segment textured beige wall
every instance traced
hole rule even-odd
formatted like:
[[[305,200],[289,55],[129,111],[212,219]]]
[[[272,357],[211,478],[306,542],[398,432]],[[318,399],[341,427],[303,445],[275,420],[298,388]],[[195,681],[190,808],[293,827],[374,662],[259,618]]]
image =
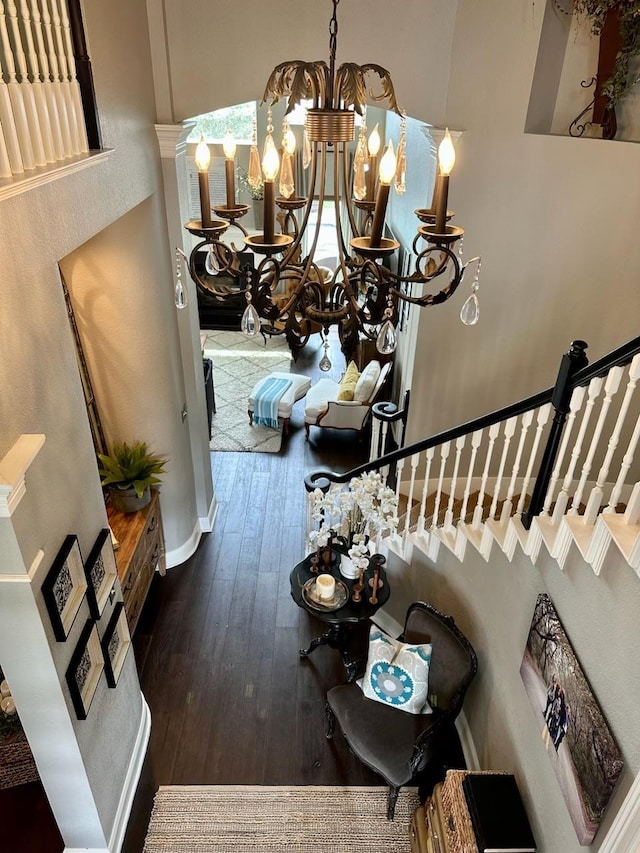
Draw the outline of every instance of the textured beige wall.
[[[328,27],[333,5],[327,0],[275,0],[269,3],[248,0],[240,6],[231,0],[148,0],[154,45],[153,52],[159,110],[172,113],[158,115],[161,121],[177,121],[221,107],[261,97],[269,74],[276,64],[291,59],[328,60]],[[453,0],[411,0],[390,4],[384,0],[343,0],[339,7],[338,62],[378,63],[392,72],[400,105],[411,115],[437,123],[443,118],[456,4]]]
[[[560,358],[572,339],[581,338],[591,344],[588,353],[591,361],[638,334],[640,245],[634,233],[640,214],[640,196],[634,191],[640,170],[640,149],[633,143],[535,135],[523,133],[545,4],[499,0],[462,0],[458,9],[446,123],[464,131],[450,185],[450,207],[456,211],[456,222],[465,228],[465,258],[482,254],[479,325],[467,329],[457,317],[471,282],[471,277],[449,303],[422,312],[416,363],[425,366],[413,383],[414,399],[407,436],[412,441],[495,409],[553,384]]]
[[[15,518],[22,558],[28,567],[39,548],[45,555],[35,583],[39,585],[67,533],[76,533],[85,558],[106,518],[57,264],[105,229],[90,255],[92,291],[81,309],[83,323],[91,314],[92,342],[108,385],[108,423],[124,437],[144,437],[172,457],[163,497],[169,547],[184,540],[193,528],[195,512],[188,437],[179,415],[182,399],[177,329],[172,299],[172,271],[163,210],[145,3],[141,0],[88,1],[83,5],[104,145],[114,150],[106,162],[0,202],[1,255],[0,283],[0,458],[22,433],[45,433],[47,440],[28,479],[28,492]],[[140,692],[131,652],[118,690],[109,690],[102,678],[88,720],[77,722],[65,687],[65,698],[105,834],[109,836],[140,721]],[[51,648],[51,660],[33,661],[34,680],[53,663],[61,682],[86,612],[85,604],[67,644],[54,642],[42,600],[38,602]],[[76,826],[62,827],[72,847],[84,847],[76,832],[84,817],[78,813]],[[32,693],[45,708],[49,697],[39,696],[36,683]],[[109,228],[123,216],[122,225]]]
[[[482,768],[514,772],[525,801],[539,850],[548,853],[578,853],[581,849],[552,766],[541,739],[542,717],[534,712],[523,686],[519,670],[538,593],[546,592],[551,596],[564,627],[621,750],[625,766],[591,850],[598,850],[640,766],[640,732],[636,723],[640,692],[636,658],[640,637],[637,615],[640,604],[640,581],[612,545],[599,578],[573,547],[563,572],[543,547],[536,567],[518,548],[512,564],[496,545],[487,563],[469,544],[462,564],[442,546],[435,564],[414,548],[412,568],[394,569],[394,587],[403,586],[402,607],[393,595],[394,616],[401,621],[406,600],[424,599],[452,616],[477,651],[479,671],[468,693],[464,708]]]

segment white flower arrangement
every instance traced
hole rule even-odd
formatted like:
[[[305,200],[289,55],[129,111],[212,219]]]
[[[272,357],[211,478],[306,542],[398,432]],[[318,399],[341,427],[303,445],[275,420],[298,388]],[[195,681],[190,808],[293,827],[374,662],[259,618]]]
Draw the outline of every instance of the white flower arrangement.
[[[318,527],[309,534],[310,543],[315,547],[320,547],[329,541],[330,531],[334,531],[348,549],[348,554],[358,568],[367,568],[369,552],[368,544],[371,540],[375,545],[385,533],[394,531],[398,524],[396,495],[394,491],[385,484],[379,472],[371,471],[351,479],[347,487],[342,489],[330,489],[326,494],[318,488],[311,495],[311,517]]]

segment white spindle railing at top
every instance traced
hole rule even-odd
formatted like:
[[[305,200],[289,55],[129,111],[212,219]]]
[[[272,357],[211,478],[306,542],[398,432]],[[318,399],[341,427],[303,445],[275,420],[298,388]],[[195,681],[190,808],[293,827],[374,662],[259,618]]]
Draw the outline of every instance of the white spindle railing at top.
[[[19,176],[36,169],[50,167],[65,160],[88,152],[87,138],[72,43],[67,0],[0,0],[0,178]]]
[[[568,390],[563,412],[566,417],[563,434],[557,434],[551,390],[507,409],[503,421],[498,413],[447,433],[418,444],[369,463],[380,464],[407,510],[390,545],[409,560],[412,546],[422,548],[432,560],[443,544],[462,560],[469,542],[488,560],[494,541],[511,560],[518,545],[535,562],[543,544],[562,568],[573,544],[598,575],[612,541],[640,575],[640,385],[640,338],[615,351],[608,370],[599,363],[576,374],[585,383]],[[539,494],[539,516],[530,514],[537,472],[546,469],[548,484]],[[590,479],[592,470],[598,472],[595,481]],[[546,456],[553,445],[555,449],[552,457]],[[518,440],[513,441],[520,421]],[[624,394],[617,392],[624,381]],[[411,511],[415,503],[417,520]],[[473,509],[471,524],[466,520]]]

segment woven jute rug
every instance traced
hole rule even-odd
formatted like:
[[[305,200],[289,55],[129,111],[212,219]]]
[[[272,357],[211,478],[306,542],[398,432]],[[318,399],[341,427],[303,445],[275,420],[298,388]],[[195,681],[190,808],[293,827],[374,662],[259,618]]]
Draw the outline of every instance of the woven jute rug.
[[[401,789],[393,822],[386,820],[388,788],[384,787],[315,787],[219,786],[162,786],[156,794],[143,853],[262,853],[381,853],[410,853],[409,828],[411,815],[419,803],[415,789]]]
[[[250,425],[247,411],[250,392],[257,381],[274,371],[290,371],[292,357],[284,336],[270,338],[266,344],[262,336],[248,338],[240,332],[212,331],[207,333],[203,349],[204,357],[212,359],[216,410],[212,420],[211,451],[222,451],[279,452],[282,439],[282,427],[274,429],[260,425]]]

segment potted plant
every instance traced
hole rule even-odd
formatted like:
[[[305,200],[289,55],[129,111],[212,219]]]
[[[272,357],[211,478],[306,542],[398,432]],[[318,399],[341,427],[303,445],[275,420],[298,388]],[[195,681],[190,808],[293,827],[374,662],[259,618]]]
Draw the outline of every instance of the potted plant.
[[[146,506],[151,500],[150,487],[160,482],[158,474],[164,473],[167,458],[156,455],[149,450],[146,443],[137,441],[129,445],[125,442],[113,444],[111,455],[97,454],[100,461],[99,471],[103,486],[109,487],[112,506],[122,512],[135,512]]]

